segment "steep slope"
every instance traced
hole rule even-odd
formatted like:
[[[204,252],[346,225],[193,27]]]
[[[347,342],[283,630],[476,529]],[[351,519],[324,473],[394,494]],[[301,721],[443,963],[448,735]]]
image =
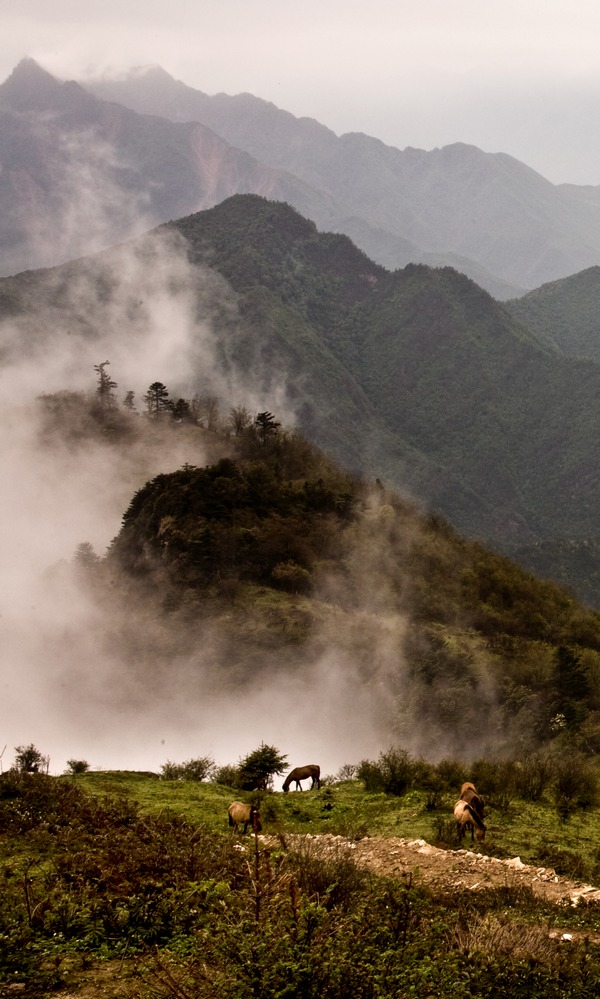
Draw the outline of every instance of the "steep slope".
[[[363,134],[351,133],[339,137],[313,120],[295,117],[249,94],[209,96],[184,85],[156,67],[146,72],[135,72],[126,80],[86,84],[92,92],[148,113],[158,113],[179,121],[200,120],[231,142],[274,167],[290,171],[308,183],[331,195],[351,219],[355,216],[390,235],[380,251],[372,241],[363,242],[363,234],[344,225],[336,228],[347,233],[376,260],[394,268],[412,261],[427,260],[425,254],[443,254],[447,263],[458,264],[458,257],[467,258],[508,285],[530,288],[588,267],[600,259],[600,207],[594,197],[583,197],[575,185],[556,186],[507,154],[489,154],[461,143],[430,151],[409,148],[399,151]],[[402,248],[393,249],[392,237],[410,241],[419,251],[408,258]],[[510,297],[484,283],[482,273],[470,273],[466,259],[460,267],[500,297]]]
[[[479,544],[464,542],[445,525],[425,518],[391,491],[352,479],[296,436],[277,432],[262,442],[251,427],[228,446],[233,456],[203,469],[187,465],[173,474],[157,476],[136,493],[124,515],[120,531],[98,572],[118,603],[121,588],[133,596],[139,588],[149,602],[148,615],[161,622],[183,657],[210,627],[219,631],[218,672],[249,691],[256,683],[268,685],[274,673],[280,686],[305,673],[315,659],[343,662],[342,677],[368,694],[371,712],[376,705],[378,723],[395,741],[401,731],[418,751],[432,754],[432,742],[471,758],[477,744],[491,754],[520,747],[537,748],[555,739],[552,717],[564,712],[569,735],[575,739],[582,724],[595,745],[600,737],[597,710],[600,705],[600,614],[580,608],[563,590],[535,578]],[[466,724],[454,724],[457,709]]]
[[[142,348],[151,318],[130,275],[136,270],[123,259],[136,259],[146,287],[164,282],[165,257],[151,248],[158,239],[175,255],[185,246],[190,269],[185,279],[189,322],[198,339],[186,376],[194,391],[210,396],[230,385],[238,395],[222,396],[225,406],[258,399],[262,408],[294,414],[298,427],[352,471],[379,477],[447,517],[465,535],[482,537],[505,551],[567,538],[584,542],[600,536],[596,442],[600,428],[600,369],[596,364],[566,358],[518,323],[503,307],[465,277],[452,270],[413,265],[392,274],[372,262],[344,236],[322,233],[288,206],[251,195],[238,195],[209,210],[173,222],[127,248],[49,271],[22,275],[0,282],[0,309],[20,331],[12,350],[55,336],[101,337],[104,327],[115,323],[120,337],[135,337]],[[215,345],[207,355],[203,327],[207,314],[213,317]],[[235,307],[214,295],[216,274],[223,283],[219,296],[235,293]],[[127,286],[120,290],[120,272],[126,274]],[[83,310],[81,289],[86,288],[87,305]]]
[[[367,426],[350,423],[344,439],[335,407],[347,405],[344,381],[322,393],[327,403],[298,409],[303,430],[352,467],[367,467],[444,513],[463,533],[479,534],[499,544],[524,543],[538,537],[589,536],[598,531],[592,496],[597,484],[594,442],[599,420],[600,368],[563,358],[511,318],[501,306],[469,280],[449,269],[433,270],[417,264],[391,274],[369,263],[345,239],[294,228],[300,225],[291,210],[247,197],[230,199],[209,212],[175,223],[194,247],[211,246],[207,260],[222,273],[243,298],[255,329],[271,346],[284,371],[302,372],[291,350],[298,345],[297,334],[283,336],[282,327],[294,331],[309,324],[312,337],[342,365],[368,402],[371,417]],[[319,365],[301,392],[316,395],[324,366]],[[287,321],[274,326],[271,318],[283,309]],[[384,438],[372,438],[373,418]],[[569,496],[568,505],[556,499]]]
[[[600,267],[593,267],[564,279],[546,284],[520,298],[506,302],[506,307],[513,315],[550,344],[569,355],[598,362],[600,358]]]
[[[170,219],[213,205],[235,192],[257,191],[267,196],[300,203],[307,214],[327,213],[323,198],[296,178],[257,162],[246,153],[235,149],[205,126],[195,123],[175,124],[163,118],[145,116],[95,98],[76,83],[60,83],[31,60],[24,60],[0,87],[0,273],[6,274],[53,264],[101,249]]]

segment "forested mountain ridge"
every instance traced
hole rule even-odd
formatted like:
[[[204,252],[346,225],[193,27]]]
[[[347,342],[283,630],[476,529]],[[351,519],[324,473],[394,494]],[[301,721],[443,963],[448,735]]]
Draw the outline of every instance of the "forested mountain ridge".
[[[280,690],[311,683],[316,663],[325,660],[334,668],[342,687],[354,686],[356,698],[368,697],[369,712],[384,741],[404,745],[431,758],[441,751],[471,758],[476,753],[531,752],[551,744],[570,746],[572,751],[595,752],[600,736],[600,615],[577,604],[567,592],[532,575],[477,542],[464,541],[442,520],[424,516],[416,507],[382,485],[348,475],[323,454],[263,412],[236,431],[211,435],[222,456],[210,466],[185,465],[176,472],[157,476],[136,492],[123,516],[121,528],[103,559],[76,559],[81,584],[89,588],[111,619],[110,637],[136,663],[142,656],[150,679],[163,662],[182,662],[208,648],[210,667],[201,666],[203,696],[235,683],[237,693],[275,684]],[[162,421],[146,420],[144,434],[183,432],[166,411]],[[190,443],[208,432],[190,427]],[[455,725],[456,711],[464,723]]]
[[[369,446],[377,473],[442,512],[464,533],[477,533],[500,544],[516,544],[544,536],[589,537],[595,533],[590,500],[584,488],[594,488],[594,437],[598,368],[567,359],[515,321],[496,301],[466,278],[449,269],[431,269],[418,264],[390,274],[364,260],[345,240],[305,229],[303,239],[294,239],[291,210],[246,197],[241,214],[242,200],[231,199],[208,213],[175,224],[193,246],[212,245],[210,260],[241,295],[264,339],[274,295],[293,324],[302,318],[358,385],[386,439],[381,458],[374,442]],[[311,436],[351,467],[357,467],[361,426],[352,427],[354,457],[332,438],[341,431],[337,420],[331,428],[322,417],[306,416],[300,424]],[[575,476],[579,493],[564,507],[557,506],[556,497],[573,488]],[[344,260],[345,280],[335,274],[335,259]],[[344,405],[346,393],[340,384],[334,403]],[[292,349],[281,343],[281,324],[274,334],[282,350]],[[302,376],[295,363],[287,368]]]
[[[310,118],[298,118],[250,94],[210,96],[173,79],[159,67],[133,72],[125,79],[85,84],[97,96],[118,101],[140,112],[159,114],[177,121],[201,121],[233,144],[273,167],[288,171],[334,199],[343,213],[341,224],[315,218],[320,227],[345,232],[375,260],[394,270],[411,262],[454,265],[499,298],[512,297],[509,288],[530,288],[600,262],[599,220],[600,206],[595,189],[552,184],[529,167],[504,153],[488,153],[460,142],[429,151],[414,148],[396,149],[360,132],[339,136]]]
[[[537,333],[539,337],[568,355],[582,359],[588,359],[596,362],[600,361],[600,267],[595,266],[563,279],[545,284],[523,296],[504,303],[511,314]]]
[[[120,252],[131,252],[143,261],[144,282],[160,284],[163,261],[149,249],[155,239],[172,240],[186,254],[191,270],[186,280],[195,303],[192,325],[212,311],[215,331],[214,356],[208,369],[199,344],[191,372],[200,394],[211,394],[224,378],[245,385],[264,400],[280,398],[295,416],[299,429],[350,470],[378,477],[446,516],[463,535],[478,536],[506,551],[563,540],[590,544],[600,533],[596,497],[598,478],[595,443],[600,421],[600,367],[568,358],[531,333],[472,281],[452,270],[413,265],[392,274],[373,263],[344,236],[320,233],[289,206],[251,195],[238,195],[209,210],[169,224]],[[99,300],[117,285],[109,252],[79,263],[0,282],[0,307],[35,338],[63,328],[67,310],[72,331],[81,321],[81,333],[98,335],[103,319]],[[210,288],[217,275],[235,292],[235,309],[214,309]],[[599,599],[588,564],[585,577],[557,576],[596,606]],[[69,290],[80,285],[85,273],[89,315],[69,308]],[[127,291],[125,330],[133,315],[143,338],[144,324],[133,287]]]
[[[501,153],[490,154],[459,142],[437,150],[396,149],[356,132],[339,137],[319,123],[295,117],[251,95],[209,97],[176,82],[160,71],[120,83],[85,84],[61,83],[30,60],[23,60],[0,87],[0,141],[3,169],[0,178],[0,272],[7,273],[49,265],[106,247],[162,222],[208,207],[233,194],[251,192],[288,202],[324,230],[346,233],[374,260],[391,269],[414,262],[454,266],[500,299],[512,298],[523,290],[597,264],[600,257],[600,200],[593,189],[551,184],[525,165]]]

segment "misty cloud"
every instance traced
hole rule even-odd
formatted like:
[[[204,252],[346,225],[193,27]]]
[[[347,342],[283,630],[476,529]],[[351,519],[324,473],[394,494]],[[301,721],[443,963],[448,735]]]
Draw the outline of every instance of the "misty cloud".
[[[98,438],[49,436],[46,409],[35,398],[63,392],[95,393],[95,366],[108,359],[119,405],[127,390],[135,390],[137,406],[151,381],[162,380],[176,396],[190,397],[200,384],[222,400],[254,410],[265,407],[265,397],[228,362],[226,339],[215,337],[215,321],[222,328],[239,322],[236,302],[223,279],[189,266],[185,242],[168,229],[147,238],[43,274],[43,308],[1,325],[3,363],[0,386],[9,414],[0,428],[5,471],[0,488],[0,510],[5,531],[0,572],[2,649],[0,743],[7,746],[3,766],[11,764],[14,746],[32,742],[51,759],[51,772],[61,772],[68,758],[86,758],[93,767],[158,770],[163,762],[210,753],[221,763],[235,762],[262,741],[276,743],[293,764],[315,756],[325,772],[378,750],[382,705],[351,655],[345,655],[335,635],[319,631],[301,663],[281,674],[278,654],[262,665],[256,686],[241,682],[218,630],[208,626],[180,645],[134,599],[125,607],[97,601],[70,564],[77,545],[86,540],[102,556],[116,533],[133,493],[154,475],[175,470],[186,462],[202,465],[210,458],[197,444],[192,454],[172,431],[153,447],[114,448]],[[281,372],[265,372],[269,404],[288,426],[294,421]]]

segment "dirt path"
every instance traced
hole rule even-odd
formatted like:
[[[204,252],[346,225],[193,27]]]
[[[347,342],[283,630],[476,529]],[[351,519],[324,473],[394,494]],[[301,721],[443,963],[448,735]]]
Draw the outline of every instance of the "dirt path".
[[[287,842],[297,839],[318,845],[319,852],[348,850],[355,858],[357,863],[381,874],[401,877],[414,871],[417,878],[431,885],[446,888],[465,888],[473,891],[502,886],[529,886],[537,896],[558,904],[576,906],[582,901],[600,902],[600,888],[566,879],[557,875],[553,869],[524,865],[518,857],[503,860],[465,849],[453,850],[438,849],[422,840],[411,840],[393,837],[388,838],[368,837],[356,842],[351,842],[340,836],[308,836],[286,838]]]

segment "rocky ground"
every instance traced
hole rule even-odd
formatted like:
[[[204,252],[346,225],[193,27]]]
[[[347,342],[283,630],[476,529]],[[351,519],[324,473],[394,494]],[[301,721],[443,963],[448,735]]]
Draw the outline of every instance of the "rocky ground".
[[[528,887],[535,895],[563,907],[575,907],[583,903],[597,903],[599,907],[598,932],[590,936],[600,943],[600,888],[558,876],[552,868],[542,868],[523,864],[520,858],[500,859],[486,855],[480,846],[477,852],[466,849],[451,850],[439,849],[422,840],[368,837],[356,842],[349,842],[342,837],[330,836],[301,837],[306,842],[313,842],[320,852],[348,850],[354,857],[356,862],[379,874],[400,878],[412,875],[415,884],[419,882],[447,890],[461,890],[474,891],[502,887]],[[551,935],[561,935],[561,930],[552,930]]]
[[[349,846],[358,862],[381,874],[398,875],[411,871],[416,872],[416,877],[432,885],[447,888],[465,888],[472,891],[485,888],[503,886],[527,886],[537,895],[548,901],[576,906],[583,900],[600,902],[600,888],[570,881],[557,875],[553,869],[535,867],[523,864],[519,858],[500,859],[466,849],[452,850],[439,849],[421,840],[366,838]]]

